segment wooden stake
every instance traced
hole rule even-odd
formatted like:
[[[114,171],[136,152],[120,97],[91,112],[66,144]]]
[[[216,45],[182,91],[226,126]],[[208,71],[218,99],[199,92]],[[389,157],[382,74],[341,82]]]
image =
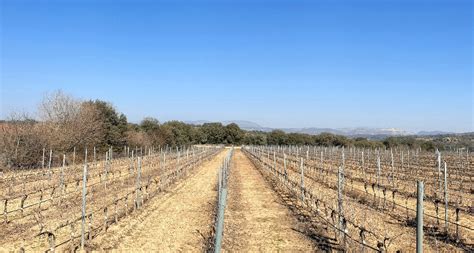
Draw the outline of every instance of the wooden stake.
[[[82,221],[81,240],[81,250],[84,250],[85,235],[85,231],[86,213],[86,204],[87,184],[87,164],[84,164],[83,175],[83,182],[82,201]]]

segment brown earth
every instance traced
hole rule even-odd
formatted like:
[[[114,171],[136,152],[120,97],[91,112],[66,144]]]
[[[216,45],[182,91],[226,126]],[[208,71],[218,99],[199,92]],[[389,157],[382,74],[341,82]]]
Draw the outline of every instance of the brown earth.
[[[201,166],[196,173],[173,187],[163,195],[152,200],[143,207],[142,211],[128,217],[115,226],[111,227],[107,233],[98,237],[93,240],[91,247],[95,249],[130,252],[140,250],[148,252],[201,252],[205,250],[207,241],[213,228],[214,217],[213,219],[215,202],[217,197],[216,185],[217,179],[217,170],[227,152],[225,150]]]
[[[230,252],[311,252],[315,251],[314,242],[303,234],[296,218],[292,215],[290,211],[282,202],[277,194],[271,187],[247,157],[243,154],[241,150],[237,149],[234,154],[232,161],[228,190],[227,203],[224,220],[223,251]]]

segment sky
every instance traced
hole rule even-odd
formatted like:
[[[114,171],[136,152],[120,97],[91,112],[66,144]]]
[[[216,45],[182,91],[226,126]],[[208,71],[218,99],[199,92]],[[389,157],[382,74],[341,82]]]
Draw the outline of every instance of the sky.
[[[80,99],[99,99],[109,101],[133,123],[147,116],[157,117],[160,121],[175,120],[249,120],[268,127],[327,127],[336,128],[355,127],[400,128],[411,131],[436,130],[455,132],[474,131],[473,64],[473,2],[468,0],[447,0],[297,1],[197,1],[162,1],[56,0],[46,1],[0,0],[1,17],[0,44],[1,118],[7,118],[13,110],[34,113],[44,95],[59,89]]]

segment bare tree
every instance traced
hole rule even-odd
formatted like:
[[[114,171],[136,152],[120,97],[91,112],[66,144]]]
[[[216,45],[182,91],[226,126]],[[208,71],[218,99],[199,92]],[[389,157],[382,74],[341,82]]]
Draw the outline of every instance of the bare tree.
[[[1,165],[6,166],[9,168],[15,166],[23,167],[35,164],[40,160],[36,160],[39,156],[34,153],[34,150],[41,150],[43,142],[42,142],[35,126],[36,122],[33,118],[26,113],[12,113],[5,122],[0,123],[0,144],[1,148],[0,159]]]
[[[98,145],[105,133],[104,126],[104,122],[98,109],[94,104],[89,103],[85,103],[71,96],[65,94],[61,91],[57,91],[44,97],[42,102],[38,105],[38,121],[25,114],[12,114],[11,118],[0,125],[0,144],[2,147],[0,157],[2,164],[11,167],[26,167],[35,166],[40,163],[43,149],[54,150],[53,154],[58,157],[53,157],[54,160],[59,157],[64,153],[72,151],[76,146],[79,151],[85,147]]]
[[[51,148],[56,150],[65,152],[71,150],[75,147],[83,147],[89,145],[96,145],[104,133],[102,120],[98,111],[92,104],[85,103],[59,91],[45,97],[39,107],[39,113],[43,130],[43,134],[47,137],[46,142],[50,144]]]
[[[78,116],[80,112],[80,106],[81,102],[77,99],[70,96],[66,94],[60,90],[59,90],[49,94],[46,94],[41,102],[38,107],[39,120],[45,122],[61,123],[65,123]]]

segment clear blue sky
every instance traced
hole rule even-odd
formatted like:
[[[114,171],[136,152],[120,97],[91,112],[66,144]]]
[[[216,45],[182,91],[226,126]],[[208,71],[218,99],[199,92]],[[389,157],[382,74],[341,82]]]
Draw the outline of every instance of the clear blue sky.
[[[473,4],[470,0],[421,1],[395,0],[351,1],[94,1],[9,1],[1,0],[1,118],[5,117],[13,110],[33,111],[45,93],[59,89],[82,99],[100,98],[111,102],[132,121],[137,122],[145,116],[153,116],[161,120],[224,120],[235,119],[250,120],[269,127],[394,127],[413,130],[473,131]]]

